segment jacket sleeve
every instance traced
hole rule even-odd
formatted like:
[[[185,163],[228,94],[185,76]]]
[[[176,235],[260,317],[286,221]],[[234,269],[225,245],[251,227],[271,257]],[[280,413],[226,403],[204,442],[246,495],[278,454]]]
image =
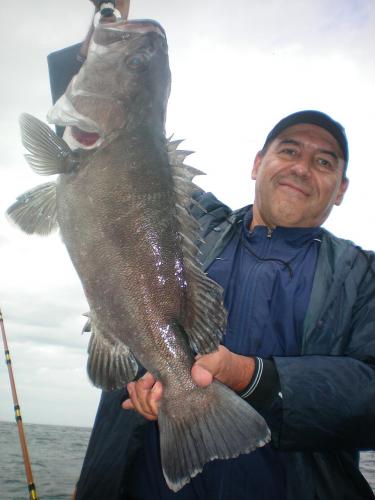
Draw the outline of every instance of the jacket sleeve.
[[[332,317],[327,323],[327,328],[323,333],[330,348],[322,355],[318,354],[295,357],[278,357],[274,358],[280,381],[283,405],[283,415],[279,442],[274,444],[283,450],[297,450],[368,449],[375,448],[375,280],[374,265],[368,262],[363,272],[364,254],[357,259],[361,262],[354,267],[342,284],[340,293],[335,302],[334,312],[327,315]],[[336,323],[340,323],[340,318],[347,315],[349,319],[347,331],[337,331]],[[324,324],[323,320],[317,323]]]

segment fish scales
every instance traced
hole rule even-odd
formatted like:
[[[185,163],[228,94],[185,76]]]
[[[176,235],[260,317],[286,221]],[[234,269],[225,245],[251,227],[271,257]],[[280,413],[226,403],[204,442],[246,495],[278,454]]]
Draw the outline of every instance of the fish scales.
[[[216,381],[207,388],[196,387],[190,373],[196,352],[203,354],[217,349],[224,331],[226,315],[223,305],[221,288],[201,271],[198,258],[199,226],[190,214],[191,196],[200,189],[191,180],[200,172],[183,164],[187,152],[177,150],[180,141],[169,142],[165,136],[166,109],[170,88],[170,75],[165,31],[154,21],[118,21],[96,26],[86,62],[48,115],[50,122],[66,128],[63,139],[56,136],[49,127],[30,115],[23,115],[20,120],[23,143],[29,153],[26,157],[31,167],[41,175],[58,174],[57,181],[43,184],[22,195],[8,210],[8,216],[27,233],[46,234],[58,228],[80,279],[90,307],[91,335],[88,350],[88,374],[94,384],[107,390],[121,387],[135,377],[140,363],[165,385],[158,418],[163,473],[169,487],[177,492],[211,460],[235,457],[264,445],[271,438],[266,423],[258,413],[228,388]]]
[[[183,309],[184,291],[181,285],[183,278],[183,264],[178,242],[178,235],[170,173],[166,171],[165,164],[169,167],[164,145],[164,155],[147,149],[153,159],[143,158],[143,162],[138,162],[136,171],[126,168],[126,157],[123,153],[123,145],[126,140],[123,136],[111,146],[112,161],[109,168],[101,166],[107,162],[99,153],[73,182],[62,176],[57,189],[58,219],[63,238],[85,289],[91,311],[97,311],[100,307],[100,316],[94,323],[102,335],[112,337],[118,332],[122,339],[137,355],[142,364],[148,364],[154,372],[159,363],[148,363],[138,355],[147,340],[149,350],[157,349],[160,343],[160,328],[165,328],[179,318]],[[127,318],[137,318],[131,325],[124,330],[122,325],[130,323]],[[150,345],[150,334],[157,346]],[[89,255],[88,259],[81,259],[81,254]],[[79,210],[75,201],[80,197]],[[76,237],[77,233],[84,233],[84,237]],[[163,359],[171,358],[164,352]],[[160,163],[155,160],[159,155]],[[159,172],[156,177],[153,170]]]

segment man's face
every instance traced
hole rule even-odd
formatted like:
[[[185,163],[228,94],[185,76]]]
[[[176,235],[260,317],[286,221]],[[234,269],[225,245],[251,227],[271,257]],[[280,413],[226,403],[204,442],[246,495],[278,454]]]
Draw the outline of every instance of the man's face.
[[[308,124],[297,124],[286,129],[269,145],[267,150],[264,154],[258,153],[255,159],[252,174],[252,179],[256,180],[252,226],[259,225],[293,227],[313,227],[320,226],[328,216],[333,206],[341,203],[349,181],[342,178],[344,163],[341,150],[337,142],[329,132],[319,126]]]

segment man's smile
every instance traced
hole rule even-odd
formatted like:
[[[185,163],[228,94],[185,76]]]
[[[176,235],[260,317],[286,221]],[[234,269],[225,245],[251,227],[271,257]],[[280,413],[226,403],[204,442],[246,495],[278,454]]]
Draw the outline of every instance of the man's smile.
[[[279,180],[278,185],[289,190],[292,190],[303,195],[307,197],[311,195],[310,191],[306,187],[302,187],[302,186],[289,180]]]

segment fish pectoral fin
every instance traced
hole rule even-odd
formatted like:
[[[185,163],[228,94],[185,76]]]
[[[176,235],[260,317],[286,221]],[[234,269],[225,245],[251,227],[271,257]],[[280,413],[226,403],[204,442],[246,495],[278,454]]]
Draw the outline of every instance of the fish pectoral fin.
[[[92,325],[92,332],[88,348],[88,353],[87,370],[90,379],[95,386],[107,390],[120,389],[135,378],[138,370],[138,364],[134,356],[128,347],[123,343],[114,341],[95,331],[95,325]]]
[[[47,235],[58,228],[56,200],[56,182],[49,182],[40,185],[24,193],[18,197],[16,202],[8,208],[6,214],[10,220],[28,234],[32,234]]]
[[[31,115],[25,113],[20,116],[20,122],[22,142],[24,147],[30,152],[24,156],[32,169],[39,175],[48,175],[69,173],[77,167],[79,162],[79,158],[77,154],[73,152],[65,141],[56,135],[52,129],[47,125]]]

